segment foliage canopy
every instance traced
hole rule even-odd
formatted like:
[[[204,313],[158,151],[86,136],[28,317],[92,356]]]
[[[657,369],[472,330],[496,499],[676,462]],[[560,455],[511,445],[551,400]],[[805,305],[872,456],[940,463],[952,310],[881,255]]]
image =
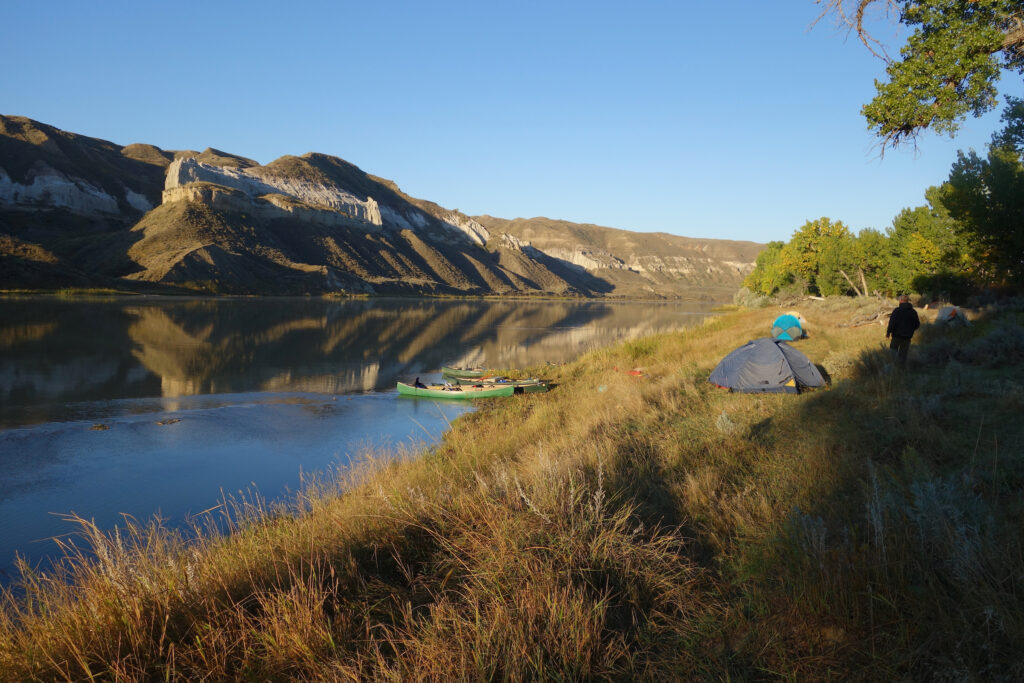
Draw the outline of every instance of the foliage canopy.
[[[979,116],[995,108],[998,82],[1002,69],[1024,74],[1024,0],[818,0],[825,7],[822,16],[833,15],[857,34],[866,46],[887,61],[888,82],[875,81],[877,96],[862,109],[870,127],[883,142],[883,148],[914,140],[919,132],[926,129],[953,135],[967,115]],[[865,25],[867,12],[873,8],[882,9],[911,32],[897,59],[887,55]]]
[[[1019,284],[1024,278],[1024,162],[1024,101],[1008,97],[1009,103],[1002,117],[1006,127],[994,134],[987,155],[983,158],[973,151],[966,153],[960,152],[952,168],[949,180],[941,189],[941,201],[948,208],[950,215],[962,224],[965,235],[977,245],[982,261],[989,270],[989,279],[996,281],[1015,281]]]
[[[841,222],[825,217],[808,222],[794,232],[789,242],[771,242],[758,258],[754,269],[744,282],[744,286],[756,293],[769,296],[784,291],[791,285],[803,291],[823,295],[865,295],[875,292],[887,294],[914,292],[945,296],[961,296],[992,281],[979,265],[983,262],[977,236],[963,228],[941,201],[952,189],[931,187],[926,193],[927,205],[902,210],[885,233],[868,228],[855,235]]]

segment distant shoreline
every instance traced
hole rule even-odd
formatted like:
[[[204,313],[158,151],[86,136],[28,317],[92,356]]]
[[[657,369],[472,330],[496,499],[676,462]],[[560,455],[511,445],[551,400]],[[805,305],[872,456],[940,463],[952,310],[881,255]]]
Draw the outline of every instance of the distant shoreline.
[[[72,300],[150,297],[160,299],[226,299],[292,299],[357,300],[390,299],[471,300],[494,301],[548,301],[582,302],[692,303],[722,304],[731,302],[731,295],[719,297],[706,296],[645,298],[621,296],[562,296],[547,294],[532,295],[520,293],[509,295],[487,294],[474,295],[468,294],[422,294],[406,293],[344,294],[332,293],[310,294],[219,294],[199,292],[190,293],[172,292],[154,292],[123,290],[81,288],[55,290],[45,289],[32,290],[24,289],[0,290],[0,299],[7,299],[41,297]]]

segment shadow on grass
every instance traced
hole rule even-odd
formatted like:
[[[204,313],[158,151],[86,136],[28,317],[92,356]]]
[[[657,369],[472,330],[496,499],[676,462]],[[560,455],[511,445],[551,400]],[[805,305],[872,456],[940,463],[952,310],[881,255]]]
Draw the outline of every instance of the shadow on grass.
[[[858,356],[851,378],[838,382],[831,391],[813,394],[791,415],[755,424],[748,438],[764,440],[778,451],[785,435],[795,447],[790,466],[801,473],[791,498],[796,503],[771,535],[742,560],[748,602],[772,601],[786,629],[799,641],[785,655],[790,661],[822,652],[850,673],[870,666],[874,677],[1020,679],[1024,674],[1024,653],[1016,646],[1024,632],[1024,537],[1019,520],[1024,511],[1019,493],[1024,489],[1024,437],[1020,417],[1024,403],[1024,366],[1008,361],[995,372],[987,366],[991,354],[972,364],[935,361],[929,345],[945,347],[944,334],[930,329],[926,345],[913,347],[910,366],[898,369],[887,349],[871,349]],[[966,349],[983,345],[990,326],[1007,339],[1006,323],[978,326],[975,339],[959,339]]]

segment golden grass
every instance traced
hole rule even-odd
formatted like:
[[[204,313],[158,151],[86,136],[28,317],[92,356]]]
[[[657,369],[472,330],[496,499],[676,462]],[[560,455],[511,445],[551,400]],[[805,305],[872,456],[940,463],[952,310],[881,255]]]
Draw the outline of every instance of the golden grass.
[[[256,497],[228,502],[189,535],[137,523],[106,536],[82,521],[87,553],[69,548],[65,569],[45,576],[27,571],[0,611],[0,680],[270,679],[279,680],[571,679],[1016,677],[1024,671],[1019,647],[1024,545],[1018,522],[1024,469],[1020,448],[1024,376],[1019,363],[988,369],[974,350],[995,328],[983,320],[958,338],[963,360],[924,365],[948,334],[928,331],[906,374],[891,369],[880,326],[845,327],[879,302],[824,301],[805,305],[810,334],[798,347],[819,364],[830,358],[831,388],[796,396],[730,394],[707,384],[708,372],[727,351],[764,333],[779,310],[735,311],[690,330],[593,351],[574,363],[543,370],[556,386],[552,392],[495,401],[457,421],[440,446],[429,452],[371,455],[349,470],[318,477],[286,506],[270,508]],[[1002,339],[1012,339],[1019,311],[991,311]]]

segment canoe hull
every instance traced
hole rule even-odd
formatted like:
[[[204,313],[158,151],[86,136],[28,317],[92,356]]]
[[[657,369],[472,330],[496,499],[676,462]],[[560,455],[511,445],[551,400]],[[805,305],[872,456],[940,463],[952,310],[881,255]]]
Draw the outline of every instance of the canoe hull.
[[[447,389],[442,385],[432,385],[425,388],[418,387],[398,382],[397,388],[400,395],[408,396],[463,400],[469,400],[481,398],[490,398],[511,396],[514,392],[514,387],[510,385],[480,388],[468,386],[463,386]]]
[[[542,380],[534,378],[521,380],[508,380],[500,382],[492,379],[477,379],[461,377],[455,377],[451,380],[460,385],[471,385],[488,387],[497,386],[507,386],[511,385],[517,393],[525,393],[546,392],[548,388],[547,384]]]
[[[451,377],[480,378],[485,376],[489,372],[485,369],[481,368],[474,368],[470,369],[464,368],[459,368],[444,366],[441,370],[442,376]]]

